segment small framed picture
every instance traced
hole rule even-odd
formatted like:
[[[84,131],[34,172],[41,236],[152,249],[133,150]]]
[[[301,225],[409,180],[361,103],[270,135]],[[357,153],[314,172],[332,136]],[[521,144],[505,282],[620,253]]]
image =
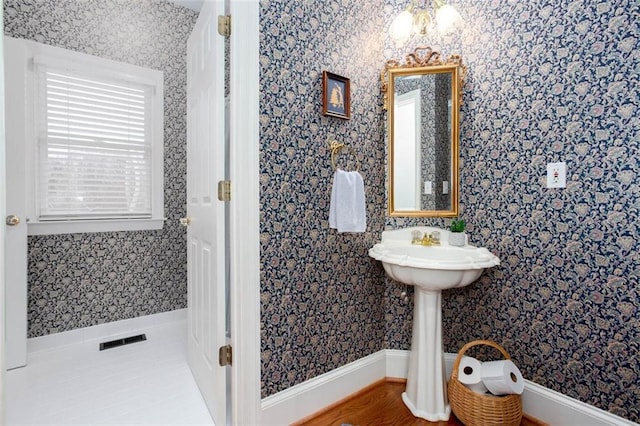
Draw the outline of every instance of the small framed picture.
[[[322,114],[343,119],[350,119],[350,79],[325,71],[323,71],[323,105]]]

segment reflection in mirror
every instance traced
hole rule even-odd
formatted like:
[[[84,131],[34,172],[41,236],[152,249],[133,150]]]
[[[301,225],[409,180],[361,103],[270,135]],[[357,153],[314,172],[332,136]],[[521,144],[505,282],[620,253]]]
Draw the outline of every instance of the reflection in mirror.
[[[401,76],[396,77],[394,83],[394,183],[394,211],[451,210],[451,199],[449,195],[449,186],[452,181],[451,170],[451,79],[450,73]]]
[[[389,174],[389,216],[450,217],[458,215],[458,135],[459,121],[458,116],[462,79],[466,70],[457,55],[441,62],[439,54],[428,48],[418,48],[414,53],[407,56],[407,64],[401,65],[396,61],[389,61],[382,75],[385,104],[388,108]]]

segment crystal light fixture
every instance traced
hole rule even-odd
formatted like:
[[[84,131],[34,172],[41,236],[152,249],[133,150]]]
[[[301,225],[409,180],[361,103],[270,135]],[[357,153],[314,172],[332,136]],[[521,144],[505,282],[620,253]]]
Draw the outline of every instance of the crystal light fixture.
[[[421,36],[427,35],[434,28],[434,21],[431,14],[427,8],[427,1],[424,8],[419,8],[417,0],[412,0],[407,8],[396,17],[389,28],[389,33],[392,39],[398,42],[403,42],[409,39],[412,32]],[[433,7],[435,18],[435,27],[439,33],[444,35],[449,34],[462,24],[462,19],[457,10],[451,5],[445,4],[444,0],[433,0]]]

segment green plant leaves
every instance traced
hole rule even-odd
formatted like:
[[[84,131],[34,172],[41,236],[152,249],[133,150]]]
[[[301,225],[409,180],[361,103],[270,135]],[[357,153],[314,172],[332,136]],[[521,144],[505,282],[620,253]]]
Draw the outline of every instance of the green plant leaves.
[[[461,219],[457,220],[453,220],[450,226],[451,233],[452,232],[464,232],[465,228],[465,221]]]

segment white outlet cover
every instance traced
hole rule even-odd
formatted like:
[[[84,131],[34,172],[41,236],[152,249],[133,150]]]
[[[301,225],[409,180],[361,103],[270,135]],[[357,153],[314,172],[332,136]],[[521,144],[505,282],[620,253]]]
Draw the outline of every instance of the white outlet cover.
[[[424,183],[423,194],[428,195],[432,194],[432,182],[430,181],[424,181]]]
[[[547,188],[566,188],[567,175],[566,162],[560,162],[556,163],[547,163]]]

